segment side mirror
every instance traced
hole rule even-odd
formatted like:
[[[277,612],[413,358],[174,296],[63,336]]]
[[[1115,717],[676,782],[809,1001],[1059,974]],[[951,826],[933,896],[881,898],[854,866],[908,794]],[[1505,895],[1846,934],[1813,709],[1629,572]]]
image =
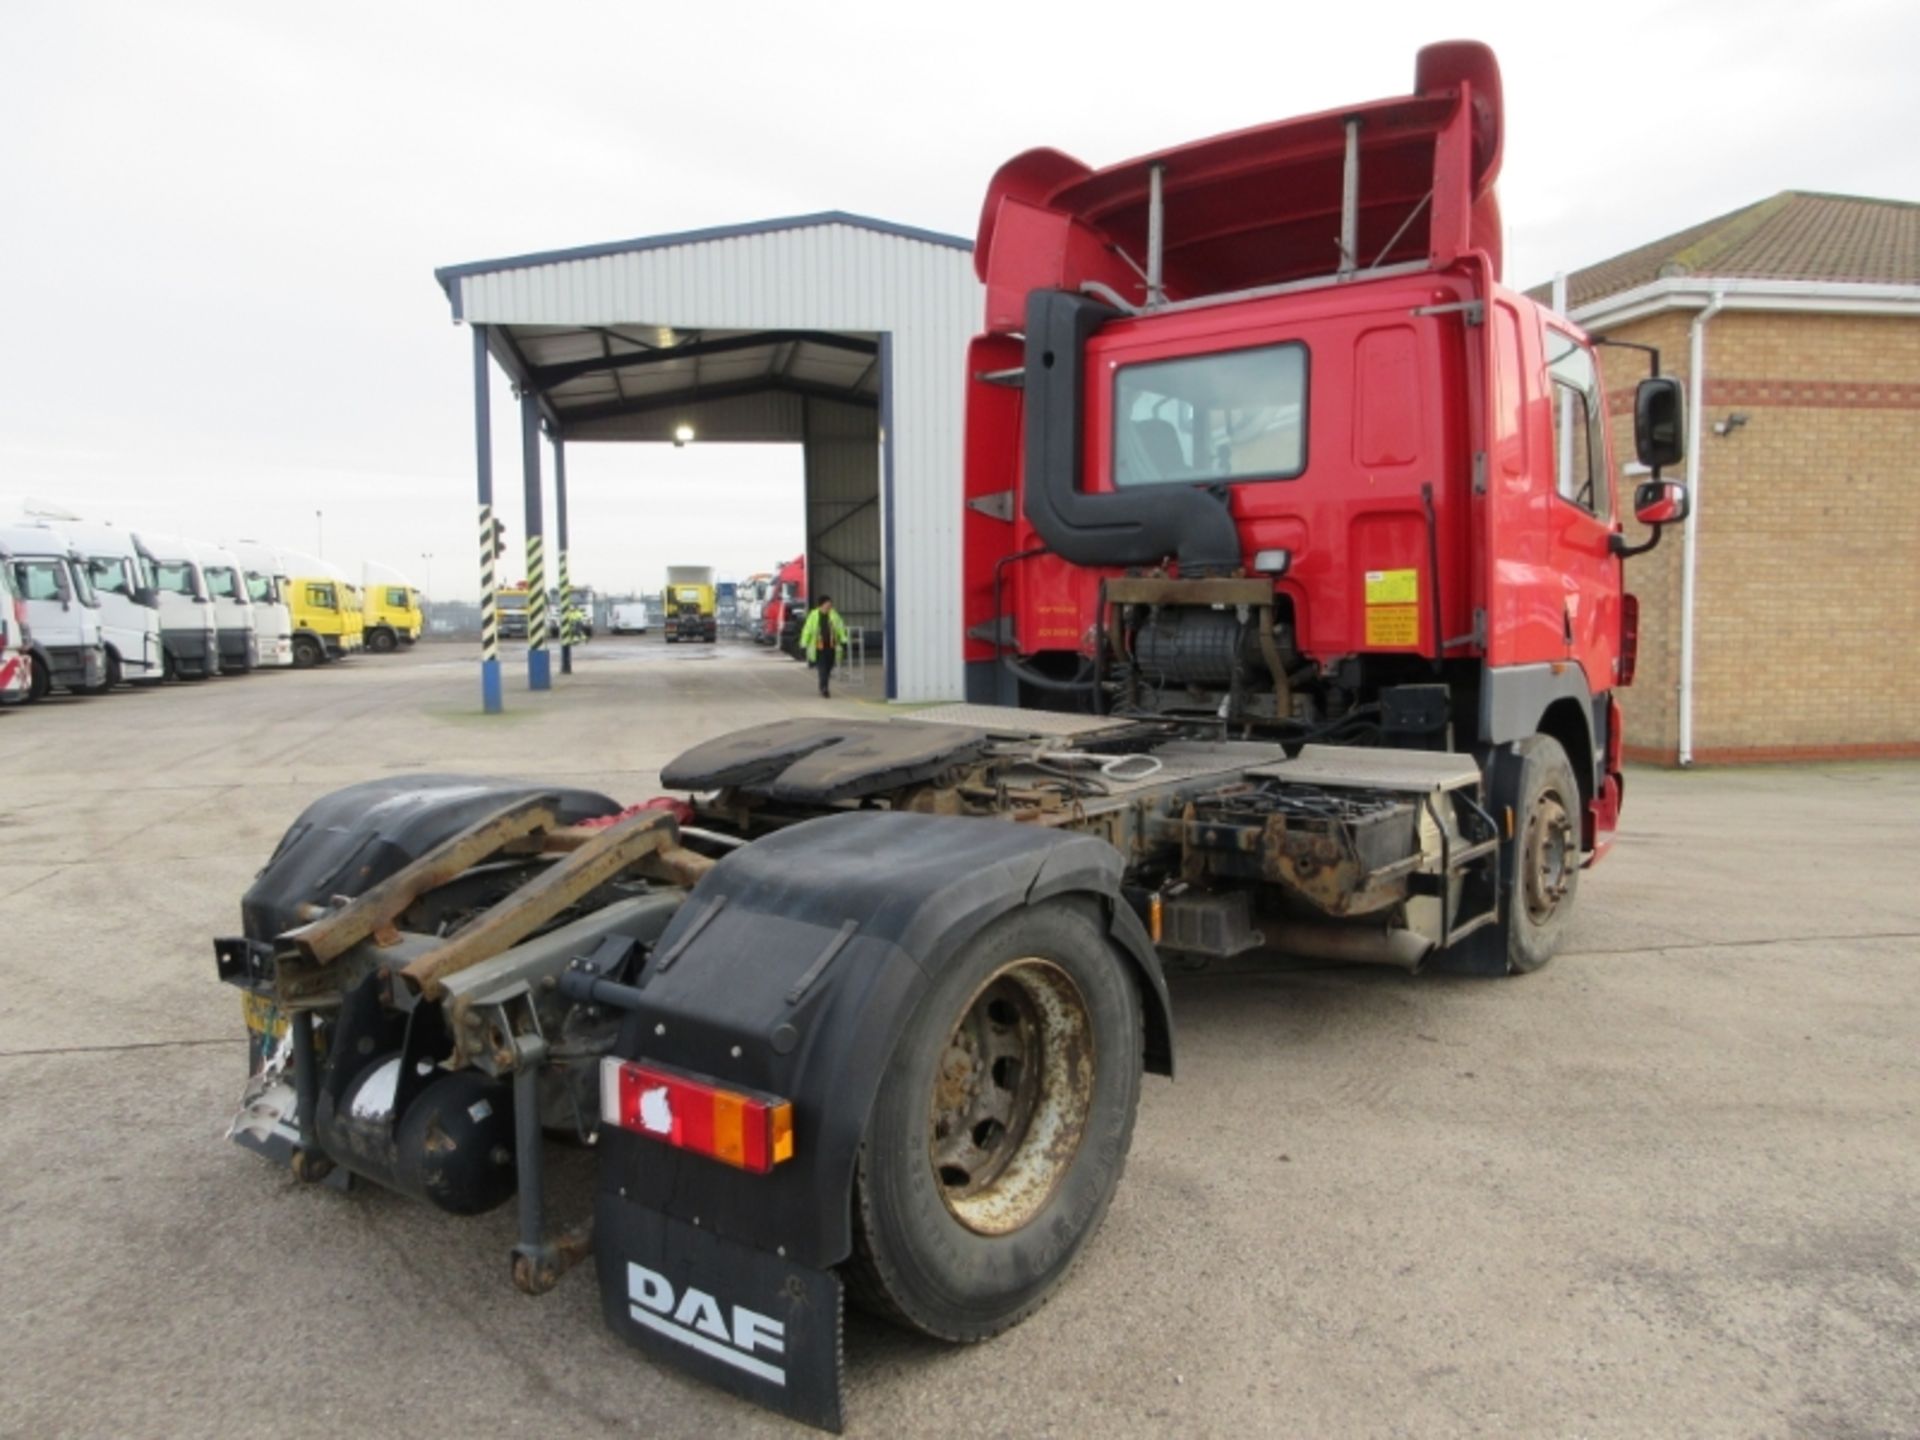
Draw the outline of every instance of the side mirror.
[[[1660,479],[1645,481],[1636,487],[1634,497],[1634,512],[1636,521],[1651,528],[1685,521],[1689,512],[1689,496],[1685,485],[1677,481]]]
[[[1641,381],[1635,395],[1635,443],[1638,461],[1655,469],[1680,463],[1685,455],[1685,406],[1684,391],[1679,381],[1671,376],[1655,376]]]
[[[141,586],[135,589],[133,597],[135,603],[143,608],[158,609],[160,604],[159,592],[152,586]]]

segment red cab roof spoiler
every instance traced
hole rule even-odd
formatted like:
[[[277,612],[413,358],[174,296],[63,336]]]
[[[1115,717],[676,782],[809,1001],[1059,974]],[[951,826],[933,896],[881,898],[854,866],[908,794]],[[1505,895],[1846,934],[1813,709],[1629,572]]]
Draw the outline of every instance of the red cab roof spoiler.
[[[1489,46],[1456,40],[1419,51],[1413,94],[1245,129],[1096,170],[1054,149],[1032,149],[1002,165],[988,188],[974,252],[976,271],[988,288],[988,330],[1019,330],[1027,292],[1038,287],[1077,290],[1091,280],[1136,303],[1144,303],[1149,203],[1152,170],[1161,169],[1164,200],[1164,291],[1169,301],[1236,292],[1332,274],[1338,269],[1347,124],[1358,121],[1359,189],[1355,258],[1359,269],[1415,262],[1443,265],[1469,250],[1484,251],[1497,279],[1501,260],[1501,228],[1495,188],[1503,146],[1499,66]]]

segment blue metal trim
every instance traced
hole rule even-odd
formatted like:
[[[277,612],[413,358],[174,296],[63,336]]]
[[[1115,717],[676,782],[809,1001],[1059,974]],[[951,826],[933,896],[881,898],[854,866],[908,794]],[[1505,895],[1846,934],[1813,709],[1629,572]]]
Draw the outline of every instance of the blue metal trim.
[[[971,253],[973,242],[960,237],[837,210],[597,244],[438,267],[433,273],[455,308],[455,317],[460,319],[460,305],[454,281],[465,277],[608,256],[832,225],[841,225]]]
[[[491,512],[493,497],[491,422],[490,406],[489,326],[476,324],[472,329],[472,346],[476,443],[476,472],[478,503],[483,512]],[[482,658],[482,713],[493,714],[502,711],[503,703],[498,661]]]
[[[879,338],[880,396],[880,423],[882,436],[883,582],[884,649],[883,662],[885,697],[889,702],[897,698],[897,678],[896,609],[897,573],[895,563],[895,470],[894,461],[895,439],[893,401],[893,337],[891,331],[882,331]]]

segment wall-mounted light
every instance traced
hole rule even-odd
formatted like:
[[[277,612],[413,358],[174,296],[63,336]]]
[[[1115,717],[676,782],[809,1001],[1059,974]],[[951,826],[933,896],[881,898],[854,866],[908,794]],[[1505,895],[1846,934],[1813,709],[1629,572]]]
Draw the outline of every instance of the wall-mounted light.
[[[676,447],[683,447],[695,438],[694,428],[689,423],[680,423],[673,432],[673,442]]]
[[[1747,424],[1749,417],[1744,412],[1733,412],[1722,420],[1714,422],[1712,428],[1716,436],[1727,437],[1735,430]]]

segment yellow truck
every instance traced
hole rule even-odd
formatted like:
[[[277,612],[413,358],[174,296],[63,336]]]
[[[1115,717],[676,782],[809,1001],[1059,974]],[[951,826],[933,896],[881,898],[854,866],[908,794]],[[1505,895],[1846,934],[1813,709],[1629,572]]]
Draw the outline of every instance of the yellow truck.
[[[669,566],[663,595],[665,636],[669,645],[678,641],[713,642],[717,639],[716,599],[713,568],[702,566]]]
[[[363,571],[364,584],[362,614],[366,647],[375,653],[391,653],[401,645],[413,645],[424,631],[424,615],[419,591],[397,572],[369,563]]]
[[[288,569],[287,598],[290,611],[294,664],[306,669],[356,652],[363,648],[365,629],[361,593],[332,564],[297,552],[286,552],[284,558]]]

